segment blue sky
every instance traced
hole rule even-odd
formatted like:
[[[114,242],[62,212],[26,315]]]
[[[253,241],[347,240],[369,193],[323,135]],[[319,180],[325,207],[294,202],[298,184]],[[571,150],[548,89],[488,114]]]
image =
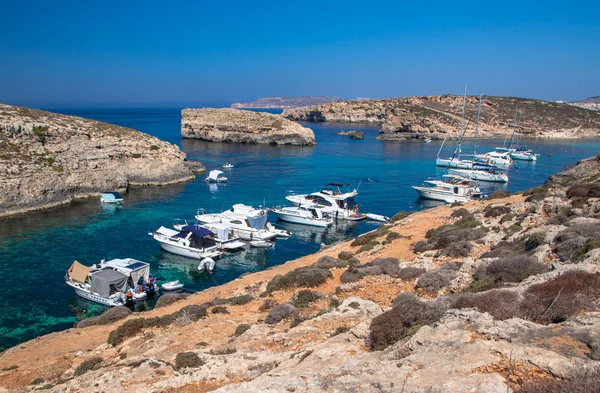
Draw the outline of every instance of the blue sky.
[[[256,99],[263,96],[334,95],[344,98],[367,97],[371,98],[460,93],[466,84],[471,94],[505,95],[554,100],[574,100],[600,95],[600,1],[567,1],[473,2],[434,1],[414,2],[318,1],[284,2],[120,1],[38,1],[4,2],[0,30],[0,102],[41,107],[173,107],[207,103],[222,104]]]

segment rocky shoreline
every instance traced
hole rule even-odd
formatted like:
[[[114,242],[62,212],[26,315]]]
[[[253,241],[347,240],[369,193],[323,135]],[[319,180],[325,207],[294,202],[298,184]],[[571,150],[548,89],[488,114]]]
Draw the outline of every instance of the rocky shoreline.
[[[448,132],[450,139],[456,139],[458,135],[462,104],[462,96],[443,95],[439,96],[413,97],[358,101],[341,101],[328,104],[284,110],[282,116],[291,120],[313,122],[369,123],[381,126],[379,140],[433,139],[443,139]],[[484,96],[482,105],[479,134],[483,138],[504,138],[512,131],[515,108],[524,113],[517,131],[522,137],[561,138],[600,138],[600,113],[595,112],[565,104],[519,98]],[[473,137],[478,97],[467,97],[466,112],[467,137]]]
[[[181,132],[183,138],[201,139],[214,142],[258,144],[311,146],[315,144],[315,137],[313,131],[294,122],[283,118],[281,116],[267,113],[225,108],[221,109],[209,108],[202,109],[182,109],[182,123]]]
[[[398,213],[392,222],[355,239],[323,247],[321,251],[189,296],[164,295],[153,311],[130,315],[130,311],[114,309],[97,319],[81,323],[79,328],[47,335],[7,350],[0,357],[0,386],[16,392],[43,389],[54,392],[121,392],[124,386],[133,391],[179,392],[198,391],[241,392],[357,391],[464,392],[538,392],[572,391],[568,386],[597,386],[600,354],[600,194],[600,153],[551,178],[552,182],[515,196],[501,191],[487,199],[458,206],[444,206],[412,214]]]
[[[132,129],[73,116],[69,116],[33,109],[0,104],[0,197],[0,217],[8,215],[49,208],[70,203],[74,199],[98,196],[104,191],[125,191],[131,186],[165,185],[192,180],[196,174],[204,172],[203,164],[186,160],[185,154],[176,146]]]
[[[248,108],[273,109],[287,109],[308,106],[323,104],[339,101],[339,97],[317,96],[286,97],[285,97],[274,96],[276,97],[265,97],[257,99],[256,101],[243,103],[235,103],[231,105],[231,108],[237,109]]]

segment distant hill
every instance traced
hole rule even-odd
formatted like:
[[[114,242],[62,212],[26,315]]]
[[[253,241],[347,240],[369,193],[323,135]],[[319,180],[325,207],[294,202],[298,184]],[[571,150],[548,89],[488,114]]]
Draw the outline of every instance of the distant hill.
[[[379,139],[387,140],[402,139],[419,139],[424,138],[443,139],[448,132],[450,138],[458,137],[462,103],[462,96],[444,95],[439,96],[394,98],[363,101],[340,101],[328,104],[285,110],[282,115],[289,120],[315,122],[367,123],[377,124],[381,126]],[[600,133],[600,113],[569,104],[511,97],[484,96],[480,115],[479,133],[480,137],[503,137],[512,131],[515,108],[522,112],[522,119],[517,130],[520,134],[532,137],[567,138],[598,137]],[[465,118],[467,130],[466,135],[473,137],[478,98],[470,95],[467,99]]]
[[[591,103],[600,104],[600,96],[595,96],[597,97],[592,97],[576,102],[579,103]]]
[[[597,97],[591,97],[580,101],[574,102],[570,102],[569,104],[583,108],[596,111],[600,111],[600,96],[595,96]]]
[[[308,106],[326,104],[339,101],[339,97],[327,96],[312,96],[290,97],[283,97],[276,96],[272,97],[267,97],[261,98],[253,102],[241,103],[235,103],[231,105],[231,108],[263,108],[286,109]]]

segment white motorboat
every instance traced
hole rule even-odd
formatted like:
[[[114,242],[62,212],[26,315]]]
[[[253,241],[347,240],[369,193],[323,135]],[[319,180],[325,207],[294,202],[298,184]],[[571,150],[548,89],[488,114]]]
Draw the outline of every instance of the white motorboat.
[[[157,287],[150,278],[150,267],[148,263],[129,258],[103,261],[91,267],[86,266],[76,261],[71,265],[65,277],[66,284],[74,289],[76,294],[85,299],[108,306],[118,306],[127,304],[129,296],[138,299],[153,295],[157,291]],[[142,292],[146,296],[141,296]]]
[[[426,138],[424,141],[425,144],[427,144],[432,142],[432,139],[430,138]]]
[[[313,205],[309,206],[303,206],[281,207],[272,208],[271,211],[276,214],[279,220],[300,224],[322,227],[328,227],[333,223],[333,219],[326,217],[324,211],[320,207]]]
[[[344,193],[340,190],[343,184],[339,183],[329,183],[320,191],[309,194],[290,195],[285,197],[292,205],[297,206],[317,205],[319,207],[332,218],[336,219],[339,218],[351,220],[363,215],[358,215],[358,206],[353,198],[358,194],[356,190]]]
[[[471,160],[462,160],[458,158],[451,157],[447,159],[436,158],[436,166],[452,168],[470,169],[473,168],[473,161]]]
[[[184,285],[178,280],[174,280],[176,281],[167,282],[161,285],[161,288],[164,290],[172,291],[173,290],[177,290],[183,288]]]
[[[123,201],[123,199],[119,192],[102,192],[100,202],[103,204],[121,204]]]
[[[222,254],[218,249],[216,243],[212,238],[213,234],[210,230],[199,226],[188,225],[183,227],[179,230],[173,230],[162,226],[155,231],[148,234],[160,243],[162,249],[171,253],[195,259],[202,259],[208,257],[217,257]]]
[[[498,167],[510,167],[513,163],[510,153],[504,152],[492,151],[487,153],[475,155],[475,161]]]
[[[219,183],[226,182],[228,181],[227,177],[223,176],[223,172],[219,170],[211,170],[205,180],[206,181],[212,183]]]
[[[486,170],[472,169],[449,169],[449,173],[473,180],[493,182],[507,183],[509,179],[507,174],[503,172],[497,172],[493,169]]]
[[[515,138],[517,125],[520,122],[522,113],[516,110],[515,114],[513,131],[507,145],[507,140],[505,139],[502,147],[496,147],[496,151],[504,153],[508,153],[513,160],[533,161],[537,161],[537,155],[533,153],[533,151],[524,146],[518,147],[518,138]],[[515,141],[516,147],[513,147],[513,140]]]
[[[228,169],[234,168],[234,165],[230,163],[225,163],[223,166],[223,168]]]
[[[537,159],[537,155],[533,153],[534,152],[530,150],[525,147],[521,147],[514,150],[514,151],[510,153],[510,157],[515,160],[530,161],[536,161]]]
[[[465,202],[474,199],[481,198],[483,195],[477,185],[477,182],[454,175],[444,175],[444,180],[426,180],[425,182],[428,186],[413,186],[421,198],[443,201],[448,203],[459,202]]]
[[[253,247],[258,248],[268,248],[273,247],[273,243],[271,241],[263,240],[253,240],[255,241],[250,241],[250,245]]]
[[[216,222],[214,223],[203,224],[203,227],[209,230],[213,233],[212,237],[216,244],[218,249],[226,251],[232,251],[242,249],[247,245],[237,236],[233,235],[230,224]]]
[[[267,210],[262,208],[258,209],[242,204],[234,204],[232,209],[219,213],[210,214],[200,209],[195,217],[199,221],[205,226],[209,226],[215,223],[222,223],[228,225],[232,234],[239,237],[243,240],[269,240],[278,236],[278,232],[275,229],[268,221]]]
[[[366,216],[367,219],[380,222],[388,222],[392,219],[390,217],[382,215],[380,215],[372,213],[367,213]]]

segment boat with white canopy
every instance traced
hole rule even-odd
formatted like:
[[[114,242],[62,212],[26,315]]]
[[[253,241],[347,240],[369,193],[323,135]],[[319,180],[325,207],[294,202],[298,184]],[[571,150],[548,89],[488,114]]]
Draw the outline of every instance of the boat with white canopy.
[[[358,212],[358,205],[353,198],[358,194],[356,189],[349,192],[342,192],[341,188],[345,185],[338,183],[327,183],[321,191],[306,194],[290,195],[285,197],[293,206],[312,205],[316,205],[331,217],[335,219],[340,218],[348,220],[360,220],[366,217]]]
[[[123,199],[119,192],[102,192],[100,202],[103,204],[121,204],[123,201]]]
[[[216,242],[212,239],[213,233],[209,230],[200,226],[188,225],[178,230],[169,229],[162,226],[157,230],[148,234],[159,242],[162,249],[168,252],[190,258],[201,259],[209,257],[214,258],[218,257],[222,254],[218,249]]]
[[[226,182],[228,181],[227,177],[223,176],[223,172],[219,170],[211,170],[205,180],[206,181],[212,183],[219,183]]]
[[[143,296],[135,296],[135,294],[144,294],[143,298],[152,295],[157,291],[157,287],[150,276],[150,264],[130,258],[105,261],[90,267],[84,265],[75,260],[70,267],[65,277],[66,284],[74,289],[76,294],[85,299],[108,306],[116,306],[125,305],[133,296],[127,294],[134,294],[134,298],[139,298]]]
[[[426,186],[412,186],[422,198],[447,202],[447,203],[464,202],[474,199],[481,198],[483,195],[480,190],[477,182],[454,175],[443,175],[444,180],[425,180]]]
[[[322,227],[327,227],[333,224],[333,219],[326,217],[325,213],[322,208],[314,205],[306,206],[279,207],[272,208],[271,211],[276,214],[279,220],[300,224]]]
[[[209,226],[216,223],[220,223],[228,225],[232,234],[239,237],[243,240],[270,240],[282,235],[280,230],[276,230],[268,221],[267,209],[261,208],[256,209],[250,206],[242,204],[234,204],[232,209],[219,213],[208,213],[200,208],[195,217],[200,222],[205,226]]]

